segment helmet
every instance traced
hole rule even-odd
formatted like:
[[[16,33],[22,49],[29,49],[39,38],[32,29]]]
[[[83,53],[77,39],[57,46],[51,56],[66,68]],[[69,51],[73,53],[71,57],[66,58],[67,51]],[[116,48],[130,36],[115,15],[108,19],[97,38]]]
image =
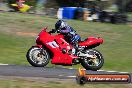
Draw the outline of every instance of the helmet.
[[[66,24],[63,20],[60,20],[56,22],[55,27],[56,30],[59,30],[67,26],[67,22]]]

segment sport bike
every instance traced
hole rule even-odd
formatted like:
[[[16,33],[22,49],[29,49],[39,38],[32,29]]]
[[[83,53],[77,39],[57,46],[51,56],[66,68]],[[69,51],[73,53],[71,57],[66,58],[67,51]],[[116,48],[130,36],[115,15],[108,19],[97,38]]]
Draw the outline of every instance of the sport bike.
[[[39,34],[37,38],[36,39],[36,45],[32,46],[28,51],[26,55],[28,62],[33,66],[38,67],[42,67],[46,66],[49,62],[50,60],[51,62],[51,64],[60,65],[74,65],[81,64],[85,69],[90,70],[99,70],[103,65],[104,61],[103,57],[101,53],[95,49],[93,49],[103,43],[103,39],[98,37],[98,38],[93,37],[89,37],[87,38],[83,41],[78,42],[78,48],[76,51],[73,46],[66,41],[64,35],[60,34],[53,35],[49,32],[46,31],[47,28],[44,28]]]

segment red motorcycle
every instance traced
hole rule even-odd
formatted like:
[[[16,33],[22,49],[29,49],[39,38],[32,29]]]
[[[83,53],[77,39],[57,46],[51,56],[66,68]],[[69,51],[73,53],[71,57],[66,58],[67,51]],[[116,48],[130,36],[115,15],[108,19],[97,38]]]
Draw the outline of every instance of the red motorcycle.
[[[95,49],[92,49],[98,46],[103,43],[103,39],[102,38],[98,38],[90,37],[84,40],[85,41],[81,41],[77,44],[79,45],[78,50],[75,54],[75,50],[72,45],[71,45],[67,42],[62,34],[53,35],[49,32],[46,32],[46,29],[48,28],[44,28],[39,34],[37,38],[36,39],[36,45],[31,47],[28,51],[26,56],[29,63],[33,66],[38,67],[42,67],[46,66],[49,62],[51,59],[51,63],[57,65],[72,65],[81,64],[85,69],[90,70],[99,70],[103,65],[104,61],[103,57],[101,53]]]

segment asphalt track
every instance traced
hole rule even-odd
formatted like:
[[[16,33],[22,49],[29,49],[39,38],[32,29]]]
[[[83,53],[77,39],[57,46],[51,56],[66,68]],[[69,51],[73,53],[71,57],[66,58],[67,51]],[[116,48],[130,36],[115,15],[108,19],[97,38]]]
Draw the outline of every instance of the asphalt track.
[[[33,77],[46,78],[50,78],[65,79],[75,79],[76,77],[76,75],[78,71],[77,69],[72,69],[57,67],[52,68],[50,67],[37,67],[27,66],[11,65],[0,65],[0,76],[10,76],[25,77]],[[123,72],[107,71],[95,71],[87,70],[86,73],[89,74],[130,74],[131,76],[132,79],[132,73]]]

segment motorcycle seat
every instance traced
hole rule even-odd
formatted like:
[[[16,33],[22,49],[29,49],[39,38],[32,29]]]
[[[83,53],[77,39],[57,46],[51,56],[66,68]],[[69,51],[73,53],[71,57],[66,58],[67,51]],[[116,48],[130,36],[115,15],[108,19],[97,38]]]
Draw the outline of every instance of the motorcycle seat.
[[[86,39],[82,39],[78,42],[80,43],[85,41],[89,39],[87,37]]]

